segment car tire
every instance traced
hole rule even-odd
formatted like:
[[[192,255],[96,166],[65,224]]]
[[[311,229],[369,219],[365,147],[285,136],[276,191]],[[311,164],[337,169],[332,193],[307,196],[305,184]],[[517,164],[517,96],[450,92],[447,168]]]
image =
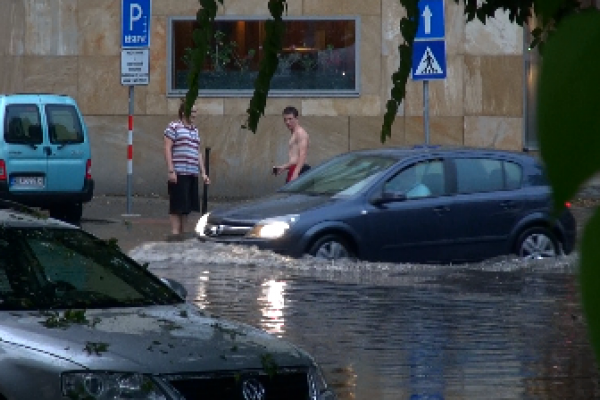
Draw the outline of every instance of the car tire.
[[[519,237],[517,241],[516,252],[519,257],[527,259],[533,259],[552,258],[560,255],[560,247],[557,240],[550,230],[540,227],[535,227],[525,230]]]
[[[343,259],[354,259],[355,256],[347,241],[338,235],[332,234],[328,234],[316,240],[309,250],[309,254],[317,258],[330,260]]]
[[[78,224],[81,220],[83,212],[83,207],[82,203],[78,202],[78,203],[71,204],[66,206],[65,213],[65,220],[68,222]]]
[[[51,217],[57,219],[70,223],[75,224],[79,224],[83,213],[83,208],[82,203],[71,203],[73,204],[60,205],[49,208],[49,213]]]

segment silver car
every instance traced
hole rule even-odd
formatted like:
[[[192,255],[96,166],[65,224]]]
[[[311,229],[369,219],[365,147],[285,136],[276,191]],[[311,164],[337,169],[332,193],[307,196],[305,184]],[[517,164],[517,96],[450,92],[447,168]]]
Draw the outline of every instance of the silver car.
[[[308,354],[295,346],[252,327],[210,316],[184,300],[185,290],[178,283],[158,278],[121,252],[113,243],[101,240],[71,225],[4,208],[0,213],[0,370],[0,399],[107,399],[220,399],[261,400],[274,399],[328,400],[336,398],[326,384],[319,368]]]

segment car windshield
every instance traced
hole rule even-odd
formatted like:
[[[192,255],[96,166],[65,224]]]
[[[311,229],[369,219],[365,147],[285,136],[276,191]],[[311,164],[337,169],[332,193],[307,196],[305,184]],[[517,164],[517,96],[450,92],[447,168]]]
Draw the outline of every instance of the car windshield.
[[[285,192],[324,195],[351,196],[360,192],[381,173],[399,160],[391,156],[370,154],[350,153],[335,158],[301,175],[295,180],[283,187],[280,191]]]
[[[81,230],[62,228],[17,228],[0,226],[0,310],[32,310],[78,308],[91,308],[128,307],[171,304],[183,302],[176,294],[156,277],[127,257],[114,246]]]

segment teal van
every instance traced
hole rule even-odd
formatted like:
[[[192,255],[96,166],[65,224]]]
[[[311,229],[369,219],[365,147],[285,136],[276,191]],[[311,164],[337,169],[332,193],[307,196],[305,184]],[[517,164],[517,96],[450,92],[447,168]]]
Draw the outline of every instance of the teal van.
[[[87,128],[75,100],[69,96],[49,94],[0,94],[0,198],[15,201],[29,206],[47,209],[52,217],[76,223],[81,219],[83,204],[93,198],[94,182],[91,176],[91,151]]]

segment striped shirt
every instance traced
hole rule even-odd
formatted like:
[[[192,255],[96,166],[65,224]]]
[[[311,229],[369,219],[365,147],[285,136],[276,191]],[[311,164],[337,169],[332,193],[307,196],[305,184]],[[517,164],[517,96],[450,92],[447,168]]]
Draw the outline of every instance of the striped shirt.
[[[187,126],[181,121],[172,121],[167,127],[164,134],[167,138],[171,139],[173,143],[172,148],[172,158],[174,171],[178,174],[183,175],[199,175],[199,151],[200,139],[197,127],[193,125]]]

